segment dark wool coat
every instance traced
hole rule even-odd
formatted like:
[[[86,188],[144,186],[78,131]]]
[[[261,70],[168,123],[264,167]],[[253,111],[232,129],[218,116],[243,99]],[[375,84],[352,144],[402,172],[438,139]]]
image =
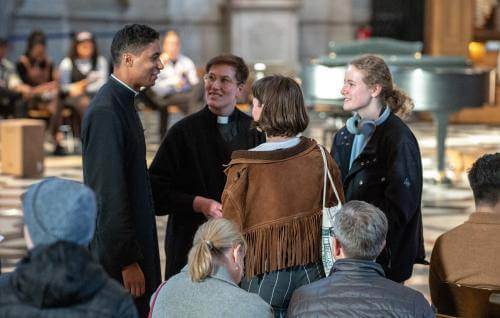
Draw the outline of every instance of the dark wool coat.
[[[223,139],[217,127],[217,117],[206,106],[204,109],[185,118],[177,123],[169,130],[158,151],[150,167],[150,171],[155,207],[158,215],[169,215],[165,241],[166,260],[166,279],[178,273],[187,262],[187,256],[192,244],[193,238],[198,226],[206,221],[205,215],[193,211],[193,201],[195,196],[203,196],[220,202],[226,179],[223,166],[229,163],[232,151],[253,148],[264,141],[264,135],[251,128],[252,118],[236,109],[230,117],[230,121],[237,121],[237,135],[229,145]]]
[[[95,262],[89,252],[83,247],[72,243],[60,241],[48,246],[36,246],[18,265],[15,271],[0,277],[0,317],[29,317],[66,318],[89,317],[137,317],[137,312],[131,297],[117,282],[109,278],[100,265]]]
[[[329,277],[320,280],[304,286],[294,292],[288,311],[287,317],[313,317],[317,318],[328,317],[338,317],[342,318],[353,317],[392,317],[433,318],[435,314],[424,296],[417,291],[385,278],[383,271],[380,265],[372,261],[352,259],[341,259],[334,263]]]
[[[387,277],[397,282],[404,281],[411,276],[414,263],[423,263],[425,258],[422,229],[421,201],[422,191],[422,169],[420,151],[415,137],[409,128],[404,124],[400,118],[391,113],[385,122],[378,126],[363,151],[354,162],[349,171],[349,163],[354,137],[345,127],[335,134],[332,149],[332,155],[339,166],[342,176],[346,201],[355,200],[361,200],[373,204],[382,210],[387,217],[389,224],[389,229],[386,246],[377,260],[384,268]]]
[[[82,134],[84,183],[95,191],[98,205],[96,232],[90,246],[92,252],[103,266],[110,276],[121,282],[122,278],[121,270],[128,265],[138,262],[145,276],[146,282],[146,292],[144,296],[135,300],[139,307],[141,303],[147,307],[150,297],[161,281],[160,265],[155,218],[149,178],[147,171],[145,142],[142,124],[134,107],[134,93],[111,76],[109,81],[102,87],[92,101],[83,121],[83,130]]]

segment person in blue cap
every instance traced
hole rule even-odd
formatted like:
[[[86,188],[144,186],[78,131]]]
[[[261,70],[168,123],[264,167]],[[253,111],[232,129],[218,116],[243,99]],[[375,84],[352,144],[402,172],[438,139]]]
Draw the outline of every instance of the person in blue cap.
[[[23,195],[24,233],[29,253],[21,261],[14,272],[2,276],[0,280],[0,317],[137,317],[137,312],[131,297],[118,283],[110,278],[99,264],[94,261],[87,247],[94,234],[96,218],[96,201],[93,191],[79,182],[56,178],[48,178],[30,187]]]

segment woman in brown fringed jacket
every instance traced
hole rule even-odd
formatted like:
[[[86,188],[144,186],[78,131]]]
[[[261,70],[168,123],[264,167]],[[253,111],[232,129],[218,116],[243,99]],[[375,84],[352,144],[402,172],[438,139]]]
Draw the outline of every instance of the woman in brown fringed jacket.
[[[319,146],[314,140],[299,136],[306,128],[309,121],[300,87],[293,79],[277,75],[263,78],[253,84],[253,117],[258,127],[266,133],[267,142],[248,151],[234,151],[227,171],[227,181],[222,197],[222,206],[223,216],[235,222],[240,228],[248,243],[248,251],[245,261],[245,277],[240,286],[250,292],[256,293],[271,304],[277,317],[284,316],[294,290],[301,286],[324,277],[321,261],[321,242],[322,200],[324,165]],[[331,157],[327,156],[328,165],[342,200],[343,195],[339,169]],[[327,206],[337,204],[333,191],[328,187]]]

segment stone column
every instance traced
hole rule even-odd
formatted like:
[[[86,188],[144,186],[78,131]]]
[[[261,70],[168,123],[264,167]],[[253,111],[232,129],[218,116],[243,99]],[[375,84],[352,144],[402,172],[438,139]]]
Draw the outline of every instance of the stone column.
[[[321,55],[325,55],[329,53],[328,45],[330,41],[353,41],[356,28],[369,22],[370,18],[370,0],[315,0],[313,1],[305,1],[303,6],[299,14],[300,18],[299,57],[302,62],[306,62],[312,58],[316,58]]]
[[[163,20],[166,22],[167,9],[167,1],[147,0],[128,0],[124,3],[128,3],[128,9],[126,13],[127,17],[144,21],[142,23],[150,24],[154,24],[159,22]]]
[[[230,48],[232,53],[242,56],[250,65],[259,62],[265,63],[272,72],[282,72],[296,74],[299,65],[298,56],[298,11],[302,3],[302,0],[227,0],[228,7],[230,40]]]

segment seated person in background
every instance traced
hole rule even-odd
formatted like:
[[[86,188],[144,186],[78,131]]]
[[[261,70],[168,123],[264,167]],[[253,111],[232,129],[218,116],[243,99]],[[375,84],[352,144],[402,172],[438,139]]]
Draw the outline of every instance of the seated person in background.
[[[242,235],[231,221],[224,219],[212,219],[201,225],[195,235],[192,248],[189,253],[188,265],[179,274],[175,275],[159,287],[157,291],[152,297],[151,303],[152,317],[177,317],[188,318],[203,317],[207,318],[232,317],[247,318],[260,317],[272,317],[271,307],[258,296],[247,292],[238,287],[243,275],[243,260],[245,256],[246,244]]]
[[[198,110],[196,104],[201,97],[201,86],[198,79],[195,66],[192,60],[180,53],[181,44],[179,35],[174,31],[169,31],[165,36],[163,43],[163,51],[160,58],[164,66],[157,79],[154,86],[145,92],[147,96],[161,112],[160,123],[160,133],[163,137],[167,129],[168,117],[167,106],[171,105],[175,105],[179,106],[181,111],[186,115],[190,114]]]
[[[0,317],[138,317],[134,304],[130,296],[118,283],[109,278],[100,265],[96,263],[86,248],[94,234],[97,204],[94,194],[90,189],[78,182],[55,178],[49,178],[30,187],[23,197],[24,233],[29,253],[18,265],[15,271],[0,277]]]
[[[288,317],[427,317],[435,317],[434,312],[422,294],[403,285],[385,278],[383,269],[375,260],[385,245],[388,228],[388,223],[384,213],[373,205],[362,201],[350,201],[343,206],[333,219],[331,234],[333,241],[333,255],[336,260],[328,277],[300,288],[293,294],[288,313]]]
[[[53,63],[46,53],[46,38],[42,31],[33,31],[28,38],[26,53],[20,57],[17,63],[17,70],[21,79],[29,88],[22,96],[29,102],[29,108],[45,109],[50,113],[49,128],[53,138],[55,149],[53,154],[64,154],[63,148],[59,145],[64,136],[58,131],[61,124],[61,105],[59,97],[59,87],[53,67]]]
[[[465,223],[443,234],[436,240],[431,257],[429,279],[431,297],[433,304],[439,304],[439,299],[444,283],[453,283],[476,287],[500,288],[500,242],[497,237],[500,232],[500,153],[485,155],[477,160],[473,165],[468,174],[469,182],[473,192],[477,212],[472,213]]]
[[[102,56],[98,55],[98,49],[94,37],[90,32],[82,31],[75,35],[67,57],[62,60],[59,66],[59,77],[61,89],[65,96],[64,104],[77,110],[80,121],[81,121],[92,97],[96,94],[98,90],[107,80],[109,67],[106,59]],[[76,136],[80,136],[80,127],[74,127]]]
[[[29,91],[29,87],[22,83],[15,69],[15,65],[6,58],[8,46],[7,40],[3,38],[0,38],[0,115],[3,117],[13,116],[19,118],[26,117],[26,103],[23,102],[21,93]]]

